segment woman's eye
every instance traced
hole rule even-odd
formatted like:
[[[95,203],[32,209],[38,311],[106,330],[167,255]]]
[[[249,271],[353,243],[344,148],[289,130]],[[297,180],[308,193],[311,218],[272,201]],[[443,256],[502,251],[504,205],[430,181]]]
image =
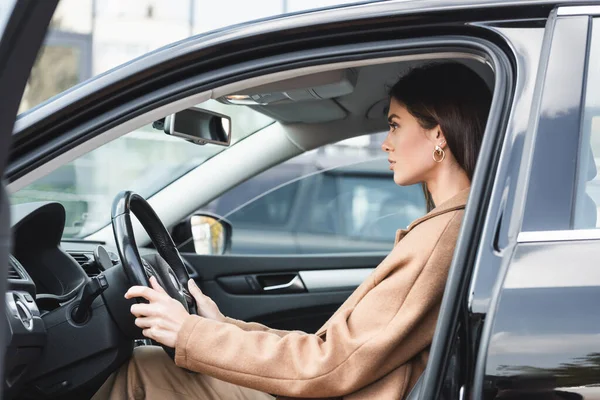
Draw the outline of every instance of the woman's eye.
[[[389,123],[389,126],[392,131],[398,128],[399,126],[398,124],[394,123]]]

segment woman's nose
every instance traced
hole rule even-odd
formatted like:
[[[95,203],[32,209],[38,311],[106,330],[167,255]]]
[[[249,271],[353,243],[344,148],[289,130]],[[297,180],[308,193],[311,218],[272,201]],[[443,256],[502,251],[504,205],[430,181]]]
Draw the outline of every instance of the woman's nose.
[[[388,142],[389,136],[386,136],[386,137],[381,146],[381,149],[385,152],[389,152],[391,151],[391,147]]]

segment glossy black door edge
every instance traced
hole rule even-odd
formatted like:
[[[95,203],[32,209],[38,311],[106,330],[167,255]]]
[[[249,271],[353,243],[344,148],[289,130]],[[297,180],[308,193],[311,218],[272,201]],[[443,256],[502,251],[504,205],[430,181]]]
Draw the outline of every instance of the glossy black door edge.
[[[481,245],[474,263],[468,295],[469,318],[462,333],[466,338],[465,348],[457,354],[465,355],[470,365],[463,370],[474,369],[483,328],[495,285],[500,273],[503,259],[511,254],[516,242],[515,227],[521,226],[514,221],[514,215],[523,209],[518,194],[520,190],[518,177],[527,169],[519,167],[530,152],[527,148],[528,136],[539,65],[547,20],[518,24],[495,23],[487,25],[489,29],[493,29],[503,36],[510,45],[515,55],[516,72],[514,99],[501,157],[496,173],[496,182],[488,208],[488,218],[483,223],[483,229],[480,241]],[[469,371],[464,388],[471,388],[473,371]]]
[[[0,86],[2,93],[2,105],[0,109],[0,266],[0,326],[0,360],[4,360],[5,353],[10,337],[5,337],[10,331],[9,322],[5,315],[6,311],[4,294],[7,288],[7,275],[8,255],[11,247],[10,214],[10,205],[4,183],[4,172],[12,138],[13,126],[23,92],[32,67],[39,49],[43,41],[49,23],[57,5],[57,0],[38,1],[34,0],[15,1],[3,31],[0,30]],[[0,363],[0,376],[4,382],[4,363]]]
[[[485,50],[479,43],[484,40],[460,36],[450,36],[400,41],[388,41],[362,43],[281,54],[228,66],[209,72],[160,88],[139,98],[132,97],[123,99],[126,103],[109,107],[100,114],[76,126],[61,132],[60,136],[16,159],[12,158],[7,173],[8,178],[11,182],[53,158],[115,126],[158,107],[189,96],[233,82],[270,73],[320,64],[394,56],[408,54],[417,54],[444,51],[469,52],[481,56],[485,54]],[[38,136],[43,136],[43,132],[38,132]]]
[[[506,274],[516,247],[516,236],[520,229],[523,216],[525,210],[527,187],[529,180],[529,171],[531,166],[538,127],[538,118],[541,108],[541,94],[544,86],[556,21],[556,9],[550,14],[547,22],[543,40],[534,92],[534,101],[532,105],[530,123],[527,131],[533,133],[526,136],[523,146],[523,153],[515,196],[511,225],[509,235],[512,239],[503,250],[503,255],[498,275],[492,293],[485,322],[480,337],[476,360],[472,389],[470,394],[472,399],[478,399],[483,390],[483,384],[487,359],[487,351],[493,326],[493,322],[498,303],[498,299],[503,285]]]
[[[510,26],[494,24],[491,28],[506,36],[507,42],[511,43],[516,55],[517,72],[515,91],[515,99],[512,109],[500,162],[496,175],[497,184],[493,190],[492,197],[488,206],[489,213],[482,232],[481,243],[475,262],[470,284],[468,305],[469,309],[469,318],[465,332],[468,336],[467,349],[462,352],[473,356],[470,360],[471,367],[475,367],[480,341],[496,282],[500,276],[503,260],[511,255],[516,242],[516,232],[520,226],[514,215],[520,215],[523,208],[524,196],[518,195],[521,191],[519,178],[527,169],[521,166],[531,152],[529,129],[534,102],[541,51],[544,41],[546,21],[538,22],[527,26],[527,30],[522,30],[523,26],[518,26],[519,30],[513,30],[514,26]],[[473,375],[467,377],[466,388],[468,393],[472,385]]]
[[[489,206],[489,215],[484,225],[481,242],[486,244],[480,248],[473,270],[468,304],[471,315],[470,328],[477,330],[487,312],[492,293],[504,254],[510,253],[516,234],[512,234],[516,225],[514,221],[513,214],[522,210],[518,202],[520,188],[518,184],[518,177],[525,168],[520,168],[524,158],[522,154],[527,154],[527,133],[532,110],[533,96],[536,86],[539,64],[544,38],[546,19],[518,24],[495,23],[487,25],[488,29],[492,29],[504,37],[515,55],[515,67],[518,72],[516,77],[514,99],[501,158],[496,173],[496,179],[499,183],[493,191]],[[471,345],[477,346],[478,342]],[[476,333],[475,338],[480,336]]]
[[[514,74],[510,57],[493,43],[483,43],[495,71],[495,84],[492,105],[481,148],[476,170],[472,181],[471,190],[448,278],[428,362],[428,366],[424,373],[423,390],[420,395],[419,399],[436,399],[440,397],[441,388],[456,335],[459,317],[466,320],[468,312],[468,291],[473,264],[478,250],[483,224],[478,222],[486,220],[486,214],[495,180],[495,173],[500,157],[513,98],[513,90]]]
[[[575,16],[573,17],[560,17],[556,19],[552,41],[558,44],[551,47],[546,73],[546,77],[541,95],[541,105],[529,181],[527,187],[527,197],[521,231],[534,231],[573,229],[573,212],[578,152],[585,77],[585,66],[587,58],[587,38],[589,34],[590,20],[588,16]]]

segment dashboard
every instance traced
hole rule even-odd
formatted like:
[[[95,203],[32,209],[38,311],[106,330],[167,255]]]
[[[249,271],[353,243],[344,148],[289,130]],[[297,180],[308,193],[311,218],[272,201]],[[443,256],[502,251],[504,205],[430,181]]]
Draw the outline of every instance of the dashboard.
[[[5,300],[9,330],[5,359],[4,398],[83,398],[95,390],[117,366],[129,357],[133,344],[130,337],[123,334],[107,306],[111,301],[115,304],[114,309],[128,312],[129,306],[122,304],[125,278],[117,275],[122,274],[122,268],[111,268],[119,263],[119,257],[115,252],[104,248],[101,242],[61,242],[65,220],[65,210],[61,204],[52,201],[15,205],[11,208],[13,245],[9,259],[8,284]],[[73,316],[82,299],[83,288],[96,278],[101,277],[108,284],[106,276],[113,276],[111,289],[94,298],[85,321],[78,321]]]

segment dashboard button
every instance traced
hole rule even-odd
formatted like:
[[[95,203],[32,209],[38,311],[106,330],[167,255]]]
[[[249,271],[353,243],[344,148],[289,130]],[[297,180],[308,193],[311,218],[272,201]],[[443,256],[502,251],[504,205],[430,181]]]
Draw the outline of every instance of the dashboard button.
[[[33,303],[34,301],[33,297],[28,293],[24,293],[24,297],[27,302],[29,303]]]
[[[101,288],[104,290],[105,289],[109,287],[108,282],[105,276],[103,275],[98,275],[97,277]]]

